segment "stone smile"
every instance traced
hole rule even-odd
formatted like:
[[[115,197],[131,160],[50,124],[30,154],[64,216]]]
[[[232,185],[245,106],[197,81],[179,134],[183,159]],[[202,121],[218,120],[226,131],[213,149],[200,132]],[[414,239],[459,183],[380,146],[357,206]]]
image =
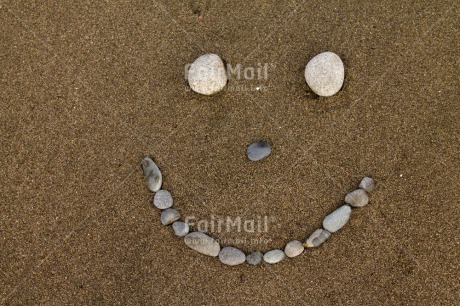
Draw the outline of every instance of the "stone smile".
[[[315,230],[303,243],[299,240],[295,240],[288,242],[283,250],[276,249],[269,251],[264,254],[260,252],[256,252],[246,255],[240,250],[231,246],[221,248],[218,242],[207,234],[197,231],[191,232],[188,224],[180,220],[180,213],[176,210],[172,208],[173,203],[173,199],[169,191],[161,189],[162,181],[161,171],[150,157],[145,157],[141,163],[147,188],[154,193],[153,201],[153,205],[162,211],[160,219],[163,225],[172,225],[175,234],[179,237],[184,237],[185,244],[192,249],[202,254],[214,257],[218,256],[220,261],[225,264],[232,266],[241,264],[245,262],[252,265],[260,264],[262,260],[270,264],[278,263],[287,257],[292,258],[298,256],[304,252],[305,248],[312,248],[317,247],[324,243],[331,235],[339,230],[347,223],[351,216],[352,208],[358,208],[367,205],[369,201],[368,193],[372,192],[375,184],[372,178],[364,177],[360,183],[359,188],[350,193],[345,196],[345,204],[340,207],[325,217],[322,224],[322,228]],[[257,150],[256,156],[263,158],[270,153],[266,143],[255,142],[253,147],[249,146],[247,153],[249,158],[255,156],[253,150]],[[255,158],[252,160],[259,160]]]

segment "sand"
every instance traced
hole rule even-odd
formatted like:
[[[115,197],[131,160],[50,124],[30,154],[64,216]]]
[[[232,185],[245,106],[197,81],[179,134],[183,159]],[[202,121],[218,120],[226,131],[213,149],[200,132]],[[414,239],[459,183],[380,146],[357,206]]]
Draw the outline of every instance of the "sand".
[[[457,304],[460,300],[458,170],[460,165],[459,82],[459,4],[455,1],[368,2],[360,1],[130,1],[54,1],[48,4],[6,0],[0,2],[0,72],[1,76],[0,147],[0,304],[12,305],[51,304],[259,304],[282,305],[289,304]],[[247,252],[283,247],[289,240],[304,239],[321,225],[323,217],[341,205],[346,193],[356,188],[364,175],[372,176],[377,184],[368,206],[354,210],[350,222],[320,247],[276,265],[226,267],[215,259],[195,253],[159,221],[159,211],[151,207],[151,195],[143,184],[140,160],[149,154],[163,171],[164,187],[174,195],[174,207],[183,215],[205,220],[239,216],[244,220],[268,217],[268,232],[219,232],[212,235]],[[267,79],[232,78],[225,91],[209,98],[187,91],[183,67],[205,52],[216,52],[229,64],[243,68],[267,65]],[[344,89],[331,98],[318,98],[307,88],[302,71],[314,55],[329,50],[340,55],[346,66]],[[257,164],[246,159],[246,146],[261,138],[272,143],[272,155]]]

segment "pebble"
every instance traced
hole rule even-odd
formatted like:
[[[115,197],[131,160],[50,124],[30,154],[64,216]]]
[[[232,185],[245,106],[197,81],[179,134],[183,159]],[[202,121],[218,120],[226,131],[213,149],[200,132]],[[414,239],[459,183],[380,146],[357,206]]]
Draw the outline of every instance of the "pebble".
[[[160,217],[162,225],[168,225],[176,221],[180,218],[180,213],[174,209],[168,208],[161,213],[161,217]]]
[[[332,234],[328,231],[324,229],[317,229],[306,241],[304,245],[309,248],[316,247],[317,247],[326,241],[331,235]]]
[[[156,192],[153,198],[153,203],[157,208],[162,209],[170,208],[173,204],[173,199],[169,191],[165,190],[160,190]]]
[[[205,95],[212,95],[222,90],[227,83],[227,71],[221,58],[215,54],[204,54],[196,59],[191,65],[188,71],[188,81],[191,89],[196,92]]]
[[[145,178],[145,183],[148,189],[153,192],[157,192],[161,188],[162,182],[162,175],[160,170],[156,164],[155,164],[151,158],[147,157],[146,157],[142,160],[141,164]]]
[[[295,257],[299,255],[304,251],[304,247],[302,243],[300,241],[296,240],[292,241],[290,241],[286,246],[284,252],[286,255],[287,256],[291,258]]]
[[[260,264],[263,258],[263,253],[259,252],[254,252],[246,256],[246,259],[247,263],[252,265],[256,265]]]
[[[337,231],[343,227],[348,221],[350,217],[351,213],[351,207],[347,205],[343,205],[330,214],[326,216],[324,220],[323,221],[323,228],[327,230],[332,233],[336,232]]]
[[[214,239],[207,235],[201,232],[192,232],[185,236],[184,239],[185,244],[192,249],[202,254],[214,257],[218,256],[220,251],[220,246]]]
[[[338,55],[332,52],[324,52],[317,55],[310,60],[306,66],[305,71],[305,78],[308,85],[317,95],[327,97],[334,95],[342,88],[344,81],[345,74],[343,62]]]
[[[246,258],[245,254],[240,250],[236,248],[232,247],[225,247],[219,251],[219,260],[223,263],[227,265],[233,266],[241,264],[245,262]]]
[[[175,235],[182,237],[188,234],[189,232],[189,226],[188,224],[181,221],[177,221],[172,224],[172,225]]]
[[[362,207],[368,204],[369,200],[369,198],[365,190],[363,189],[358,189],[348,193],[345,197],[345,202],[350,205],[354,207]]]
[[[373,191],[375,187],[375,184],[373,179],[369,177],[364,177],[360,183],[359,186],[359,188],[363,189],[367,192],[369,193]]]
[[[270,264],[274,264],[277,263],[281,261],[286,257],[285,253],[281,250],[277,249],[269,251],[266,253],[265,253],[263,257],[264,261]]]
[[[247,157],[252,161],[258,161],[270,155],[271,151],[271,147],[269,143],[268,142],[264,140],[260,140],[249,145],[247,149]]]

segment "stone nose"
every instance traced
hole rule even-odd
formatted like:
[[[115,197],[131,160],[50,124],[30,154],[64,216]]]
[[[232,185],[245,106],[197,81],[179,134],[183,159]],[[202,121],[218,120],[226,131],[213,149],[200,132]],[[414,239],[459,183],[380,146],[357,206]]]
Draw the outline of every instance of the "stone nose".
[[[269,143],[268,142],[264,140],[260,140],[249,145],[247,149],[247,157],[252,161],[257,161],[261,160],[270,155],[271,151],[271,147]]]

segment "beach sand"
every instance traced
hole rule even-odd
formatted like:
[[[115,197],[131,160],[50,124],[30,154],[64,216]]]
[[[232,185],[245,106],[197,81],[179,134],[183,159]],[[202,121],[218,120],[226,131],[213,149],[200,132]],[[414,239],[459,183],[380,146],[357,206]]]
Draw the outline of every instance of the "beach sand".
[[[455,1],[368,2],[360,1],[131,1],[54,1],[47,4],[6,0],[0,2],[0,73],[1,77],[0,146],[0,305],[65,304],[233,304],[237,305],[402,304],[458,304],[460,300],[459,233],[460,146],[459,61],[459,4]],[[212,232],[225,245],[234,245],[247,253],[282,248],[289,240],[305,240],[320,224],[326,215],[341,205],[347,192],[354,190],[365,175],[375,178],[376,188],[367,207],[353,210],[350,222],[320,247],[275,265],[229,267],[191,250],[158,220],[160,212],[151,206],[151,193],[144,187],[140,161],[145,156],[151,156],[163,172],[163,187],[172,193],[176,210],[197,220],[216,220],[240,217],[243,221],[268,217],[268,231]],[[232,75],[226,89],[213,97],[201,96],[188,90],[183,67],[208,51],[219,54],[230,66],[251,69],[267,65],[267,77],[248,79]],[[309,59],[322,51],[334,51],[344,60],[346,75],[344,88],[331,98],[317,98],[305,84],[304,69]],[[261,162],[250,162],[245,156],[248,144],[266,138],[272,145],[272,154]]]

